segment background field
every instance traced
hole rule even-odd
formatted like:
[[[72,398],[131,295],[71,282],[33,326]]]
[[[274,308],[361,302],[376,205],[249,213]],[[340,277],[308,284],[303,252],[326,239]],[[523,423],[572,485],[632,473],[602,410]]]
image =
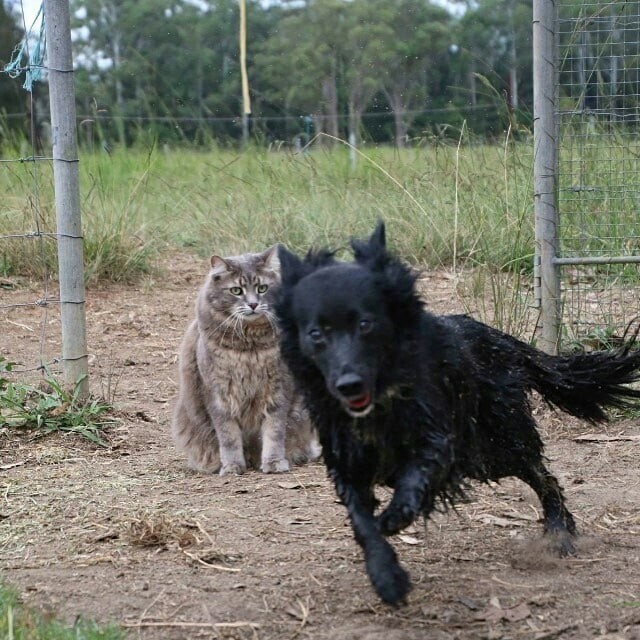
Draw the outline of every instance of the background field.
[[[500,639],[636,639],[640,637],[638,436],[637,420],[617,420],[601,432],[604,442],[574,442],[574,438],[593,430],[535,404],[553,471],[559,475],[582,534],[578,558],[558,561],[541,546],[540,506],[526,486],[515,481],[474,489],[469,503],[395,539],[396,548],[415,585],[405,608],[393,609],[379,604],[370,587],[342,508],[319,463],[277,477],[251,472],[240,478],[211,477],[188,472],[169,438],[169,416],[176,389],[176,355],[180,337],[191,315],[192,301],[206,269],[206,260],[175,253],[164,257],[165,275],[136,284],[93,287],[89,293],[89,335],[93,389],[118,389],[115,398],[120,425],[105,432],[109,447],[102,449],[68,434],[37,438],[33,432],[1,432],[0,556],[5,574],[28,604],[72,622],[79,616],[125,625],[129,639],[178,640],[202,638],[344,640]],[[2,329],[16,359],[37,346],[38,308],[9,317]],[[461,311],[455,281],[446,270],[428,271],[420,284],[434,311]],[[11,299],[19,300],[23,289],[11,292]]]
[[[614,640],[640,638],[638,421],[620,415],[592,441],[575,441],[594,429],[553,413],[533,399],[554,471],[561,479],[582,534],[578,558],[559,562],[540,543],[539,505],[526,487],[514,481],[474,489],[469,504],[415,527],[394,542],[415,586],[404,609],[380,605],[370,588],[342,506],[338,504],[320,463],[278,477],[252,472],[240,478],[209,477],[188,472],[168,437],[170,414],[176,391],[176,354],[211,253],[237,253],[281,241],[298,250],[324,243],[343,248],[349,235],[367,233],[379,217],[386,219],[391,246],[425,271],[419,285],[429,307],[436,312],[468,311],[517,333],[528,336],[536,315],[529,305],[532,240],[530,146],[506,140],[501,146],[438,144],[400,152],[376,148],[351,169],[347,149],[295,155],[280,151],[198,153],[166,149],[87,156],[81,163],[88,288],[87,303],[92,390],[115,405],[119,422],[103,434],[108,447],[98,447],[69,433],[39,438],[37,432],[0,428],[0,556],[5,575],[27,604],[71,623],[79,616],[123,625],[128,637],[149,640],[200,638],[353,640],[558,638],[576,640],[598,637]],[[57,308],[13,307],[0,315],[1,355],[27,367],[60,351]],[[53,271],[56,247],[48,240],[3,240],[1,305],[20,304],[37,298],[42,286],[41,247]],[[13,165],[2,188],[9,198],[0,232],[32,230],[34,204],[42,227],[53,231],[50,176],[41,168],[34,181],[32,165]]]

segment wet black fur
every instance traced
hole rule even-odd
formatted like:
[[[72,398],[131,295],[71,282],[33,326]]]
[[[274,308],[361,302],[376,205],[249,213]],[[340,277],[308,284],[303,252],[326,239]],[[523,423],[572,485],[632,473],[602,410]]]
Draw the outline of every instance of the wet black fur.
[[[338,262],[329,251],[311,253],[303,260],[281,247],[280,256],[283,283],[276,309],[282,328],[281,351],[305,396],[312,417],[319,431],[324,459],[338,495],[346,506],[356,539],[363,550],[368,574],[378,595],[388,603],[401,603],[410,587],[409,579],[385,537],[397,533],[423,514],[426,518],[439,503],[447,505],[463,494],[467,478],[487,481],[514,475],[530,485],[542,501],[545,529],[553,535],[561,555],[574,553],[575,524],[557,480],[546,468],[542,442],[530,409],[529,394],[534,389],[555,407],[591,422],[605,421],[606,406],[625,406],[640,394],[624,385],[639,380],[640,354],[629,349],[553,357],[465,315],[435,316],[425,310],[414,288],[416,273],[387,252],[382,222],[368,241],[352,241],[355,263]],[[347,371],[354,371],[372,395],[375,408],[363,418],[349,415],[335,379]],[[377,515],[373,487],[386,484],[395,490],[388,506]]]

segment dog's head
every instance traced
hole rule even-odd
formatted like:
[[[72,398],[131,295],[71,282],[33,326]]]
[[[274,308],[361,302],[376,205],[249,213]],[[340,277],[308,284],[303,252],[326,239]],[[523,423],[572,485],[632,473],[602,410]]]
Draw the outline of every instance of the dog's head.
[[[398,344],[398,337],[406,327],[415,322],[421,305],[414,291],[415,276],[410,269],[391,256],[386,250],[384,225],[381,221],[367,241],[351,241],[355,262],[338,262],[329,251],[310,253],[302,260],[284,248],[279,249],[282,279],[280,300],[276,307],[283,329],[283,344],[294,351],[294,358],[302,357],[322,374],[327,389],[352,417],[364,417],[374,409],[375,403],[387,390]],[[306,380],[298,380],[303,386]]]

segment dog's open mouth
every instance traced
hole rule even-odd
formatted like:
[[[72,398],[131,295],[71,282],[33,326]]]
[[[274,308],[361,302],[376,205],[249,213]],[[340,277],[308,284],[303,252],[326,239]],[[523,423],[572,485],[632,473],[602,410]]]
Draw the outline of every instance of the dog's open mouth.
[[[345,398],[348,412],[355,417],[362,417],[368,414],[373,407],[373,404],[371,394],[367,392],[361,395]]]

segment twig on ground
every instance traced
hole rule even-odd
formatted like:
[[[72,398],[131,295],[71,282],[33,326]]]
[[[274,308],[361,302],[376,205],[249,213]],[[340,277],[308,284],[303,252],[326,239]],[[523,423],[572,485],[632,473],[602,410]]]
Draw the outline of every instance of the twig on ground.
[[[288,613],[297,619],[300,620],[300,624],[297,629],[292,636],[290,640],[295,640],[301,632],[304,627],[306,626],[310,609],[309,604],[309,597],[307,597],[307,601],[306,605],[297,597],[297,602],[301,612],[301,614],[293,609],[287,610],[287,614]]]
[[[240,568],[236,568],[226,567],[221,565],[209,563],[203,560],[195,554],[190,553],[183,549],[181,550],[186,556],[208,568],[209,568],[221,571],[231,572],[235,573],[240,572]]]
[[[198,622],[176,622],[154,621],[138,621],[136,622],[124,622],[120,625],[125,628],[139,628],[143,627],[166,628],[191,628],[214,629],[233,629],[247,627],[258,630],[261,626],[257,623],[245,621],[212,623]]]

